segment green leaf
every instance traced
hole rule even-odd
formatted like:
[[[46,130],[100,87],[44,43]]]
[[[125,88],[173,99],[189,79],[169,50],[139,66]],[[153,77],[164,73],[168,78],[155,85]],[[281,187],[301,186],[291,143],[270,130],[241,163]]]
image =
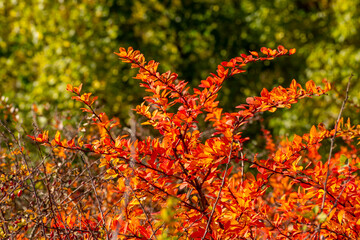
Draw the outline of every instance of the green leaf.
[[[313,207],[312,211],[316,214],[318,214],[319,210],[320,210],[319,205],[318,207],[317,205]]]
[[[327,216],[328,215],[323,212],[322,212],[317,216],[317,220],[321,223],[325,222],[327,217]]]

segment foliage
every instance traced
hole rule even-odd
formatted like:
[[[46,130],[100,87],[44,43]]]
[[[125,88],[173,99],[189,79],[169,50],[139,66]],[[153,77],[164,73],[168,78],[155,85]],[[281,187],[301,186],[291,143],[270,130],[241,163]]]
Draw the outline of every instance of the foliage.
[[[222,107],[227,111],[231,110],[233,102],[243,102],[247,96],[255,95],[263,88],[270,88],[275,85],[290,84],[292,76],[298,76],[298,82],[304,84],[309,78],[317,82],[324,78],[331,79],[339,89],[343,89],[347,76],[359,69],[360,43],[358,38],[360,26],[359,1],[349,0],[318,1],[310,0],[241,0],[214,1],[210,0],[192,1],[183,0],[169,1],[152,0],[148,1],[134,0],[71,0],[65,1],[41,0],[0,0],[0,95],[8,97],[20,109],[21,119],[27,127],[31,126],[31,107],[35,102],[41,116],[39,123],[41,127],[54,123],[53,119],[54,111],[62,112],[66,117],[74,114],[63,110],[74,109],[73,103],[66,101],[70,95],[62,93],[67,84],[79,85],[81,81],[92,92],[99,96],[105,111],[111,116],[117,116],[123,119],[127,119],[129,110],[141,102],[136,96],[144,96],[142,92],[135,82],[130,80],[133,73],[118,64],[110,53],[120,45],[131,45],[137,48],[141,47],[146,55],[159,60],[166,69],[181,73],[179,79],[186,79],[194,87],[210,72],[214,71],[218,63],[229,57],[234,57],[248,49],[257,49],[261,46],[276,47],[279,43],[299,49],[297,61],[289,62],[280,58],[277,64],[255,64],[250,66],[247,75],[228,79],[224,84],[220,96]],[[330,104],[337,99],[342,99],[343,92],[338,90],[322,101],[305,103],[294,107],[297,114],[281,112],[275,114],[263,123],[271,132],[280,133],[299,131],[304,132],[317,122],[323,122],[328,125],[328,119],[333,119],[335,110]],[[352,94],[354,107],[360,105],[358,94],[355,90]],[[329,108],[325,113],[316,109]],[[313,112],[313,104],[318,104]]]
[[[224,81],[235,75],[245,72],[244,67],[255,62],[266,61],[295,53],[295,49],[288,50],[280,45],[277,49],[261,48],[260,53],[254,51],[221,63],[217,68],[216,74],[211,74],[196,88],[187,87],[188,82],[178,79],[178,75],[169,71],[161,74],[157,71],[159,63],[152,60],[147,62],[141,53],[130,48],[120,48],[117,54],[122,61],[139,70],[135,78],[146,91],[145,101],[134,109],[142,121],[143,128],[134,122],[130,129],[119,129],[119,120],[108,118],[105,113],[96,109],[95,104],[97,98],[90,93],[82,93],[82,86],[67,85],[67,90],[74,94],[73,99],[83,104],[89,126],[86,132],[57,132],[52,139],[46,130],[29,136],[35,142],[46,146],[44,157],[36,168],[24,164],[24,173],[12,172],[14,184],[8,185],[9,179],[2,179],[1,184],[8,189],[2,194],[2,217],[9,220],[4,221],[2,236],[43,237],[74,239],[81,236],[88,239],[204,239],[302,239],[306,238],[357,239],[360,226],[359,215],[359,160],[355,139],[360,137],[360,126],[353,126],[349,122],[337,121],[334,129],[327,130],[323,123],[312,127],[308,133],[278,142],[263,128],[264,150],[258,153],[249,151],[253,136],[246,136],[244,132],[263,112],[274,112],[280,108],[289,108],[303,98],[324,95],[331,89],[330,85],[325,79],[323,88],[316,86],[313,81],[308,81],[304,88],[293,79],[288,88],[278,86],[269,91],[264,88],[259,97],[250,97],[233,112],[223,111],[217,98]],[[23,202],[35,195],[36,209],[31,203],[25,211],[32,216],[24,220],[13,229],[13,221],[20,214],[14,211],[14,198],[10,193],[17,193]],[[16,164],[17,155],[26,163],[26,151],[19,145],[9,153],[5,151],[2,161],[8,161],[9,171],[19,170]],[[334,139],[341,146],[324,154],[318,153],[329,138],[333,149]],[[51,161],[66,164],[66,169],[51,167]],[[146,134],[146,127],[156,132],[150,135]],[[74,169],[79,169],[80,176],[75,177]],[[2,178],[10,175],[3,173]]]

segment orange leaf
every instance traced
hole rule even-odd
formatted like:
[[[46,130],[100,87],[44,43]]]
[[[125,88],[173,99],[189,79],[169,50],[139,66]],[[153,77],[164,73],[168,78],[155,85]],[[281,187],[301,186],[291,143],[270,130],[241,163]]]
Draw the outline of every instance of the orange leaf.
[[[250,51],[250,55],[251,54],[254,56],[259,57],[258,53],[255,51]]]
[[[73,92],[73,86],[71,84],[67,84],[66,90],[72,92]]]
[[[289,50],[289,55],[291,55],[295,53],[297,51],[295,50],[297,49],[293,48]]]
[[[83,83],[82,85],[82,83],[78,86],[80,87],[74,87],[73,90],[75,93],[79,95],[81,91]]]

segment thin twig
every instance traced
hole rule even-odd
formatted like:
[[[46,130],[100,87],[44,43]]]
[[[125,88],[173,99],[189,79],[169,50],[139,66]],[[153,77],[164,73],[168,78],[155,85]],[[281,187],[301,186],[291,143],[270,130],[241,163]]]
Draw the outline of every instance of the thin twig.
[[[123,175],[122,175],[126,180],[126,185],[127,185],[138,202],[142,210],[145,215],[147,221],[152,231],[152,233],[150,238],[151,240],[153,236],[155,240],[156,238],[157,240],[156,233],[156,232],[153,227],[149,214],[145,209],[145,208],[138,197],[137,196],[132,186],[131,187],[131,182],[129,178],[127,178]],[[132,112],[131,114],[130,112],[131,119],[129,132],[131,136],[131,140],[134,142],[136,141],[136,124],[135,117]],[[136,160],[132,157],[130,157],[130,160],[129,165],[132,169],[131,177],[132,175],[132,178],[135,174],[135,166]],[[131,156],[135,156],[136,154],[135,148],[132,144],[130,148]]]
[[[36,143],[36,146],[38,150],[40,157],[41,160],[42,158],[41,165],[44,170],[43,172],[45,176],[44,178],[44,182],[43,182],[46,187],[48,195],[49,205],[53,220],[54,220],[56,228],[56,230],[58,234],[58,236],[61,236],[61,234],[58,228],[59,225],[57,221],[55,212],[54,207],[55,204],[55,209],[58,208],[56,202],[49,186],[49,184],[47,172],[45,164],[46,157],[44,156],[38,143]],[[34,111],[32,111],[33,118],[33,122],[32,122],[34,129],[34,133],[39,131],[40,128],[39,127],[37,123],[36,115]],[[65,223],[61,217],[60,220],[65,229],[68,235],[68,230]]]
[[[9,239],[13,240],[12,232],[11,234],[10,232],[4,216],[2,209],[0,209],[1,218],[3,223],[3,229],[4,229],[7,236],[9,236]]]
[[[30,173],[31,171],[30,167],[29,165],[25,154],[22,149],[21,143],[19,141],[15,136],[13,132],[1,121],[0,120],[0,124],[6,129],[13,139],[15,143],[18,147],[21,154],[21,157],[26,168]],[[34,180],[31,177],[30,179],[31,185],[34,191],[34,194],[37,206],[40,208],[41,208],[42,202],[42,200],[38,194],[37,190],[35,186]],[[42,221],[41,228],[42,226],[42,232],[45,239],[46,237],[46,233],[44,224]]]
[[[242,186],[245,179],[244,166],[244,162],[243,158],[244,160],[244,155],[242,151],[240,151],[240,156],[242,160],[241,161],[241,186]]]
[[[202,240],[204,240],[209,229],[215,209],[221,194],[222,189],[225,183],[225,180],[229,166],[233,149],[233,145],[234,139],[232,136],[232,139],[229,153],[228,158],[228,162],[227,160],[226,166],[223,177],[221,186],[220,187],[218,195],[216,200],[214,204],[209,218],[207,224],[204,234],[202,238]]]
[[[337,207],[338,203],[339,200],[341,196],[346,188],[348,183],[350,182],[351,178],[351,168],[349,165],[349,175],[348,179],[344,182],[343,183],[343,187],[340,193],[336,199],[333,206],[328,213],[327,216],[327,218],[336,207]],[[348,238],[347,235],[346,237]]]
[[[156,233],[153,227],[149,216],[148,215],[147,210],[146,212],[145,208],[136,194],[130,183],[129,182],[129,187],[132,193],[138,202],[142,210],[145,215],[146,219],[149,224],[150,227],[152,231],[152,234],[150,238],[151,239],[152,239],[152,235],[155,239],[157,239],[156,235],[154,234]]]
[[[156,237],[155,235],[158,230],[162,227],[163,227],[165,223],[162,224],[156,228],[150,237],[151,240],[153,236]]]
[[[53,200],[53,195],[49,186],[49,184],[47,172],[46,167],[44,163],[45,162],[45,158],[42,153],[40,147],[38,143],[36,145],[38,149],[40,157],[41,160],[42,158],[42,162],[41,162],[44,169],[43,174],[44,172],[45,178],[44,176],[45,182],[44,186],[45,185],[47,190],[51,214],[52,214],[52,218],[54,219],[55,224],[58,235],[61,236],[59,231],[58,228],[58,224],[55,213],[54,206],[54,204],[56,209],[58,207],[55,200]],[[61,217],[60,220],[66,231],[68,231],[68,230],[65,223]]]
[[[330,165],[332,156],[332,152],[334,147],[335,138],[337,133],[339,122],[341,118],[342,113],[344,109],[349,96],[348,95],[351,80],[353,76],[353,74],[351,74],[348,80],[348,84],[347,85],[345,98],[342,103],[342,105],[335,124],[334,130],[334,134],[331,139],[331,142],[327,164],[327,171],[326,178],[324,184],[324,193],[322,201],[321,210],[320,212],[323,212],[324,207],[326,198],[326,192],[328,179],[330,175]],[[319,233],[318,237],[320,240],[320,235],[321,223],[319,223],[317,231]]]
[[[97,201],[98,207],[99,210],[101,215],[103,227],[106,233],[106,239],[109,240],[109,233],[107,229],[105,224],[105,220],[101,205],[97,192],[97,191],[93,182],[93,177],[90,171],[89,166],[90,166],[83,153],[81,151],[80,154],[81,159],[86,166],[90,179],[91,184],[93,189],[96,201]]]

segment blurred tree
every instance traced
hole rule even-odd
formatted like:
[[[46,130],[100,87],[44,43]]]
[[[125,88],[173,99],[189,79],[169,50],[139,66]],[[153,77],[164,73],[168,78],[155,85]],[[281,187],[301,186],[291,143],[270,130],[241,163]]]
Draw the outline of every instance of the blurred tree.
[[[302,83],[312,78],[319,83],[324,76],[334,82],[343,83],[349,75],[359,69],[360,51],[360,41],[357,37],[360,21],[359,0],[294,0],[260,0],[256,1],[248,0],[198,0],[194,1],[184,0],[144,0],[25,0],[0,0],[0,94],[9,97],[19,107],[24,119],[30,119],[28,114],[33,103],[37,103],[39,114],[45,115],[41,124],[47,124],[54,111],[64,114],[63,110],[72,108],[73,103],[64,91],[67,83],[78,85],[82,81],[88,89],[100,97],[104,109],[110,116],[115,115],[123,119],[127,118],[129,109],[141,101],[141,92],[136,81],[131,79],[133,74],[117,61],[112,53],[122,46],[126,47],[130,45],[142,51],[146,56],[162,63],[159,68],[163,71],[169,70],[179,73],[181,78],[196,84],[206,77],[205,72],[214,71],[220,62],[239,55],[248,49],[257,50],[262,46],[275,47],[280,44],[286,47],[299,49],[297,55],[290,60],[281,58],[276,64],[259,64],[251,66],[247,73],[228,81],[225,85],[221,97],[221,104],[227,109],[234,108],[234,102],[241,103],[247,96],[259,94],[263,87],[270,88],[279,84],[285,85],[295,78]],[[322,106],[314,107],[312,101],[308,100],[293,110],[276,113],[269,124],[276,132],[286,129],[304,131],[317,121],[322,121],[331,125],[338,106],[333,102],[334,98],[330,97],[322,102]],[[358,96],[353,83],[351,95],[355,104],[359,104]],[[328,108],[329,112],[323,112],[323,108]],[[302,112],[297,115],[293,111]]]

